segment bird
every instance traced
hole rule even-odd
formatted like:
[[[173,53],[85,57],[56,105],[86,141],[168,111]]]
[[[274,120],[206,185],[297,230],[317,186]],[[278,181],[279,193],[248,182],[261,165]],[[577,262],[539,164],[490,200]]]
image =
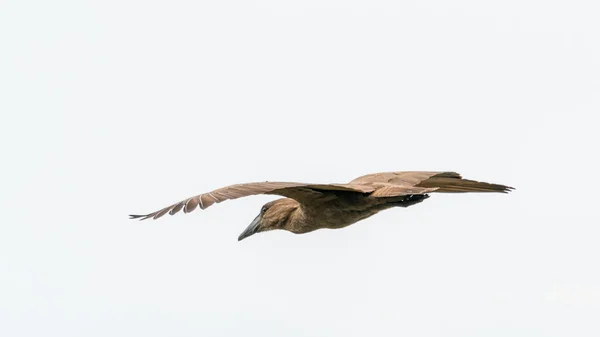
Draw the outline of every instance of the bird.
[[[507,193],[515,189],[509,186],[465,179],[457,172],[447,171],[398,171],[367,174],[354,179],[347,183],[333,183],[329,184],[268,181],[237,184],[227,186],[208,192],[190,197],[151,213],[142,215],[132,213],[129,219],[158,219],[168,213],[173,215],[181,211],[188,214],[198,208],[205,209],[217,203],[238,198],[255,195],[277,195],[283,197],[264,204],[254,219],[238,237],[238,242],[258,233],[274,230],[284,230],[296,234],[306,234],[322,228],[340,229],[368,218],[382,211],[397,207],[406,208],[420,203],[429,198],[431,193],[453,193],[486,192]]]

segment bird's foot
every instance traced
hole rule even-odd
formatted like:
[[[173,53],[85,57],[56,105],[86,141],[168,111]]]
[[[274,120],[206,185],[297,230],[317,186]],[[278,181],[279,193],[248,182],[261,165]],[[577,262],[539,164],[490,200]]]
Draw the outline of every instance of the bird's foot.
[[[428,194],[412,194],[414,195],[409,195],[401,201],[400,201],[398,206],[405,207],[411,206],[415,204],[419,203],[430,197]]]

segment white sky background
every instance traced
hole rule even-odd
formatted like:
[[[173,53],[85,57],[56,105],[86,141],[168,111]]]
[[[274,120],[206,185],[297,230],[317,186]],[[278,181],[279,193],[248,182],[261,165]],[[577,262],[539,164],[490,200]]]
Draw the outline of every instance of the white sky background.
[[[2,155],[0,249],[0,336],[600,336],[600,225],[597,202],[600,93],[600,9],[595,1],[181,1],[3,1],[0,5],[0,147]],[[237,237],[272,196],[259,196],[227,202],[202,211],[145,222],[128,220],[127,214],[150,212],[189,196],[234,183],[269,180],[343,183],[365,173],[398,170],[453,170],[469,178],[512,185],[518,189],[510,195],[436,195],[413,208],[389,210],[345,229],[298,235],[280,231],[259,234],[237,243]]]

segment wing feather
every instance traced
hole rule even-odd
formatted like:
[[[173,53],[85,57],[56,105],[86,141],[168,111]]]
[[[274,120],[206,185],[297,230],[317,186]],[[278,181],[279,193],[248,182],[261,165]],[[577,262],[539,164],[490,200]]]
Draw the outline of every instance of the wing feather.
[[[445,172],[423,171],[405,171],[403,172],[384,172],[365,175],[352,180],[350,183],[369,185],[377,185],[384,190],[374,192],[372,196],[393,194],[394,192],[403,193],[400,187],[404,188],[413,187],[430,189],[433,188],[432,192],[452,193],[471,192],[495,192],[506,193],[514,188],[499,184],[495,184],[465,179],[458,173],[449,171]],[[387,185],[399,186],[396,188]]]
[[[205,209],[216,203],[253,195],[266,194],[279,195],[295,199],[302,203],[318,197],[329,191],[345,191],[359,193],[369,193],[375,190],[373,187],[356,184],[312,184],[292,182],[257,182],[255,183],[235,184],[191,197],[154,212],[143,215],[129,215],[133,219],[138,219],[143,220],[151,218],[157,219],[168,213],[174,215],[183,209],[184,213],[188,213],[198,208]]]
[[[369,195],[372,197],[392,197],[408,195],[421,194],[425,194],[437,190],[437,188],[430,188],[414,187],[397,185],[387,184],[380,184],[378,188],[374,192]]]

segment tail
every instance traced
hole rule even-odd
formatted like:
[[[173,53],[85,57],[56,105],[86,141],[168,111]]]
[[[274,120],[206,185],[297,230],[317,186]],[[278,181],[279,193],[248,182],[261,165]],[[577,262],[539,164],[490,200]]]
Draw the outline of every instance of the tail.
[[[480,182],[472,180],[462,179],[460,174],[453,172],[443,172],[423,181],[415,186],[430,188],[439,188],[434,192],[449,193],[483,192],[509,193],[509,191],[514,190],[514,188],[509,186],[484,182]]]

